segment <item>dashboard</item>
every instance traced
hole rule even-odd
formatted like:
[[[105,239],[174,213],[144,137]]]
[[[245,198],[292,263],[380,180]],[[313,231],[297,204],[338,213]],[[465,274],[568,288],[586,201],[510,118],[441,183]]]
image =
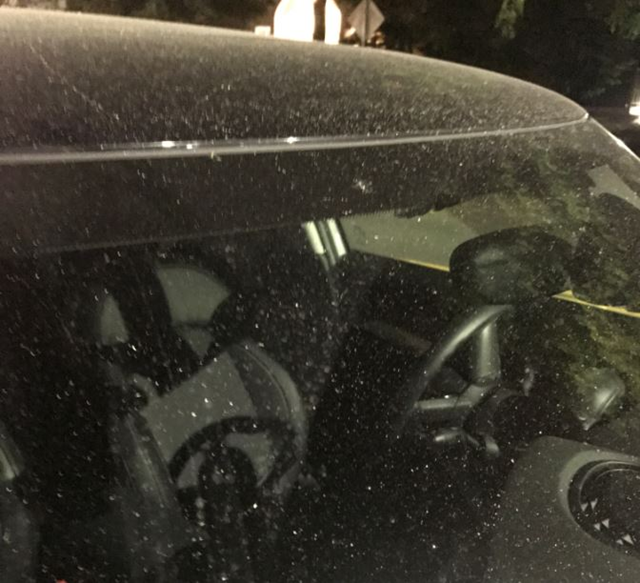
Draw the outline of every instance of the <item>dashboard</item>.
[[[601,582],[637,582],[640,571],[640,459],[577,442],[551,437],[544,437],[535,441],[515,465],[502,496],[495,534],[491,544],[490,564],[484,579],[484,583]]]

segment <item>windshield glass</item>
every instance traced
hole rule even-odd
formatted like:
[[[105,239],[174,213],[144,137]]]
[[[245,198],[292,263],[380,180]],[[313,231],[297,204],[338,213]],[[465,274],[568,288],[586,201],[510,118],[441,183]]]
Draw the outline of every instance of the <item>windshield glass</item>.
[[[0,483],[0,523],[11,535],[0,553],[2,581],[199,581],[477,581],[494,572],[496,581],[516,580],[513,569],[549,569],[547,581],[564,568],[568,581],[576,564],[564,555],[554,564],[544,545],[585,541],[582,533],[541,519],[537,492],[570,508],[576,466],[565,448],[574,447],[586,460],[594,447],[640,457],[640,304],[637,259],[640,248],[640,162],[594,122],[538,130],[417,139],[412,141],[235,156],[10,164],[0,167],[0,323]],[[625,524],[627,512],[568,519],[571,528],[590,520],[616,523],[611,542],[596,532],[605,549],[635,545],[637,523]],[[516,515],[541,534],[522,561],[509,519]],[[575,508],[584,513],[593,499],[609,500],[579,492]],[[557,497],[541,480],[570,480]],[[509,507],[515,491],[519,510]],[[601,561],[617,570],[615,558]]]
[[[632,258],[638,250],[640,220],[637,161],[622,147],[585,147],[587,136],[570,136],[581,141],[553,150],[536,143],[523,163],[505,164],[500,175],[491,177],[486,187],[482,175],[473,187],[474,197],[441,210],[403,209],[343,218],[341,225],[350,250],[387,258],[429,270],[434,278],[449,281],[451,255],[462,244],[496,231],[511,231],[514,237],[524,239],[532,228],[550,234],[569,244],[567,248],[541,246],[533,252],[542,273],[553,270],[556,260],[566,268],[565,279],[552,295],[554,301],[528,307],[531,318],[505,328],[505,335],[513,333],[521,336],[506,342],[505,351],[511,346],[520,351],[527,345],[528,358],[538,358],[538,366],[558,380],[566,397],[573,391],[593,391],[592,383],[585,378],[593,374],[592,365],[612,366],[628,378],[631,399],[640,379],[639,355],[635,340],[640,330],[638,295],[638,272]],[[503,294],[485,298],[490,303],[506,301]],[[468,284],[479,285],[472,272],[468,272]],[[447,303],[461,289],[448,289]],[[500,285],[509,286],[515,284],[507,277]],[[624,428],[619,435],[629,439]],[[513,245],[511,238],[505,245]]]

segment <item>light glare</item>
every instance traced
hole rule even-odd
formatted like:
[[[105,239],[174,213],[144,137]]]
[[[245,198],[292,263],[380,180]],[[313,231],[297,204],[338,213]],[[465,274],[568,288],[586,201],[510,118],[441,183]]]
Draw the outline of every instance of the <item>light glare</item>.
[[[325,43],[330,44],[339,44],[342,30],[342,13],[334,0],[327,0],[325,12]]]
[[[315,26],[314,0],[281,0],[276,10],[274,18],[274,36],[278,38],[301,41],[312,41],[314,36]]]

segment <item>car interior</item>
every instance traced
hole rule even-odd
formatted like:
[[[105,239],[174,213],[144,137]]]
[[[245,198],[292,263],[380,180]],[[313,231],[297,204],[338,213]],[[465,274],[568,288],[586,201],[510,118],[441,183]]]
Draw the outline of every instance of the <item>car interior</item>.
[[[349,581],[481,581],[497,567],[494,543],[512,527],[501,512],[516,467],[540,437],[555,440],[544,451],[561,451],[560,445],[592,443],[634,455],[634,449],[618,442],[603,420],[609,415],[624,415],[625,387],[615,371],[594,362],[594,391],[607,401],[606,413],[572,401],[558,374],[567,360],[549,364],[550,347],[533,339],[554,336],[548,324],[585,308],[550,298],[566,290],[565,243],[537,229],[503,229],[464,240],[453,249],[447,270],[359,250],[350,236],[354,225],[331,220],[234,235],[53,253],[3,260],[0,319],[3,323],[0,452],[0,521],[13,544],[1,547],[2,581],[78,582]],[[625,558],[635,557],[635,521],[618,531],[612,545],[624,536]]]

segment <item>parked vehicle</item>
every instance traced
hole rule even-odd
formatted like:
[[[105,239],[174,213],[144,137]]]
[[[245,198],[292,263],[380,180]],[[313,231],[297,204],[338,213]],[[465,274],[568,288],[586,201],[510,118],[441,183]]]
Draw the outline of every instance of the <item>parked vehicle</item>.
[[[472,581],[491,582],[634,581],[640,567],[640,418],[639,299],[640,161],[572,102],[537,86],[472,68],[387,52],[300,44],[198,27],[106,17],[0,9],[0,396],[0,581],[77,582]]]

